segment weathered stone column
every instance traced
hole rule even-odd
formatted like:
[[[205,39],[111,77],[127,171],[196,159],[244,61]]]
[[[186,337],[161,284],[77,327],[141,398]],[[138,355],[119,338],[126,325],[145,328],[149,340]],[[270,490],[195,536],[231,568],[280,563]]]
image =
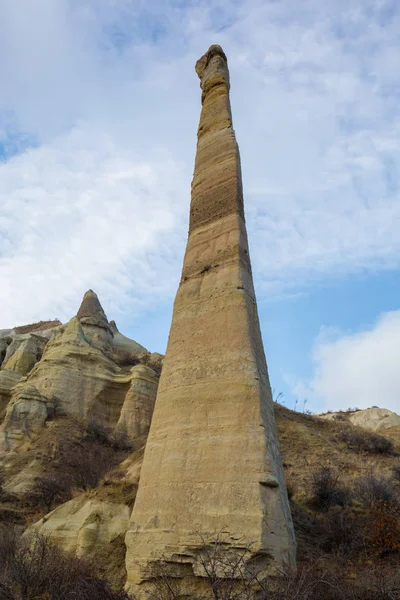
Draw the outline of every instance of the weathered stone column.
[[[248,556],[271,571],[284,562],[294,562],[295,542],[278,444],[273,406],[255,299],[244,217],[240,157],[232,125],[229,95],[229,76],[226,57],[221,47],[213,45],[196,64],[202,90],[202,105],[192,190],[189,235],[180,285],[176,297],[170,334],[136,500],[127,537],[127,587],[141,598],[147,588],[152,566],[160,559],[167,559],[172,575],[186,577],[200,574],[195,561],[196,552],[201,551],[201,537],[210,538],[223,530],[225,539],[232,548],[252,543],[252,553]]]

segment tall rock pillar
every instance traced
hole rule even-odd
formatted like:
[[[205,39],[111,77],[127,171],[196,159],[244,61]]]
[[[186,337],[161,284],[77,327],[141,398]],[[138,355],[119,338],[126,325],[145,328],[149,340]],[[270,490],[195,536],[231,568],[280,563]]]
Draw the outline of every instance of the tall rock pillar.
[[[153,565],[160,559],[166,559],[173,575],[187,577],[199,574],[195,554],[201,551],[203,540],[224,531],[224,540],[230,548],[251,544],[252,557],[269,570],[294,560],[295,542],[278,444],[272,398],[261,336],[251,269],[244,215],[240,159],[231,117],[227,60],[221,47],[215,45],[196,63],[196,71],[201,81],[202,105],[192,190],[189,235],[180,284],[175,301],[171,329],[152,422],[144,457],[138,492],[127,537],[127,587],[141,597],[148,586]]]

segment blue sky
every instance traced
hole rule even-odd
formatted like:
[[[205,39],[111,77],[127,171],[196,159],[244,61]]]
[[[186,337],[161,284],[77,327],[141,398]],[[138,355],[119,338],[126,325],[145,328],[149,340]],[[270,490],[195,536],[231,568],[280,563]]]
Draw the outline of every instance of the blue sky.
[[[400,371],[396,362],[400,339],[399,271],[400,267],[399,43],[400,6],[393,0],[303,0],[145,1],[137,0],[39,0],[34,6],[21,0],[6,0],[0,5],[0,200],[0,328],[57,316],[64,321],[74,315],[85,290],[92,287],[98,294],[109,317],[116,320],[121,330],[156,352],[165,350],[174,296],[179,279],[186,238],[200,95],[194,64],[211,43],[221,43],[229,58],[234,124],[241,152],[248,232],[261,324],[273,389],[282,393],[289,407],[308,398],[307,406],[314,411],[376,404],[400,411]]]

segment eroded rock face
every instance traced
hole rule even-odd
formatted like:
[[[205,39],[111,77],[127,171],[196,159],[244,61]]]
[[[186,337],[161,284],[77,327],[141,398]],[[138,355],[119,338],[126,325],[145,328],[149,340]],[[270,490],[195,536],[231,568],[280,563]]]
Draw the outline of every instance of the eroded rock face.
[[[46,398],[42,396],[34,385],[27,385],[18,391],[8,407],[2,428],[3,438],[0,442],[0,446],[4,449],[9,449],[25,440],[30,438],[39,432],[42,428],[50,412],[54,410],[53,403]]]
[[[3,370],[15,371],[20,373],[23,375],[27,374],[40,359],[47,343],[48,339],[39,335],[33,334],[24,334],[26,335],[15,336],[7,349],[6,355],[2,367]]]
[[[24,327],[6,330],[0,330],[0,363],[1,367],[0,374],[0,423],[3,419],[4,411],[10,400],[15,386],[20,381],[22,377],[28,375],[36,363],[40,360],[47,342],[54,334],[58,330],[59,321],[45,323],[45,325],[55,323],[51,328],[38,331],[26,332],[20,332]]]
[[[129,522],[130,510],[128,506],[122,503],[110,502],[99,500],[81,495],[60,506],[34,525],[28,531],[37,530],[53,539],[62,548],[79,556],[89,556],[99,547],[105,547],[120,535],[125,533]]]
[[[253,544],[247,558],[256,561],[267,573],[295,559],[295,541],[278,445],[271,393],[258,319],[244,218],[240,158],[231,119],[228,66],[225,55],[219,46],[212,46],[195,67],[201,81],[203,107],[200,119],[190,215],[190,228],[180,285],[176,297],[168,345],[149,437],[146,446],[138,493],[126,539],[127,551],[127,588],[141,598],[147,595],[152,566],[162,558],[168,561],[173,577],[202,575],[196,569],[196,554],[202,550],[201,535],[208,538],[223,530],[229,550]]]
[[[56,406],[57,411],[83,419],[96,419],[106,426],[112,427],[116,425],[127,389],[130,381],[129,376],[120,376],[120,369],[97,347],[101,336],[91,335],[91,344],[87,339],[80,321],[78,317],[74,317],[56,337],[49,342],[42,359],[34,368],[30,374],[27,383],[35,385],[44,396],[53,401]]]
[[[119,420],[116,427],[117,432],[125,435],[134,442],[136,449],[145,444],[150,426],[157,394],[158,378],[153,370],[144,365],[136,365],[131,370],[132,377],[130,387],[126,395],[121,411]]]
[[[114,362],[115,349],[113,331],[95,293],[91,289],[85,294],[77,315],[65,325],[56,328],[54,335],[46,336],[47,332],[19,334],[8,344],[0,375],[0,393],[3,409],[7,406],[6,417],[0,429],[0,448],[9,449],[21,443],[27,435],[26,421],[32,422],[31,429],[34,433],[45,421],[48,416],[45,407],[57,414],[64,414],[88,421],[94,420],[111,430],[117,426],[129,436],[133,435],[139,443],[143,442],[148,430],[153,409],[157,379],[151,368],[139,367],[131,373],[128,368],[123,369]],[[142,349],[140,345],[117,332],[117,344]],[[44,401],[38,404],[36,396],[32,392],[33,388]]]
[[[10,401],[12,396],[13,390],[17,383],[19,382],[23,375],[17,371],[0,370],[0,421],[2,421],[5,413],[6,408]]]

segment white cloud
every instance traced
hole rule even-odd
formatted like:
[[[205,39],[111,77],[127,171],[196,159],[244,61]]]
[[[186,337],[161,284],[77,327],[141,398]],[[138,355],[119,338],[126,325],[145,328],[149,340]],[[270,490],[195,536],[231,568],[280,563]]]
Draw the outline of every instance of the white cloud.
[[[75,311],[80,298],[89,287],[95,287],[106,306],[116,313],[122,313],[128,304],[134,317],[143,305],[157,302],[163,294],[171,295],[179,265],[174,249],[183,250],[181,241],[170,235],[184,219],[176,194],[182,196],[180,185],[183,176],[181,166],[167,157],[154,158],[151,164],[140,160],[136,153],[121,152],[109,137],[77,129],[48,147],[33,149],[0,167],[0,202],[2,209],[0,220],[0,251],[3,257],[0,263],[2,322],[5,327],[15,325],[20,314],[26,321],[57,316],[65,320]]]
[[[0,101],[0,145],[8,130],[1,127],[7,114],[19,139],[32,139],[38,146],[1,164],[0,277],[0,327],[56,314],[62,318],[72,315],[85,288],[94,287],[112,316],[125,311],[138,316],[145,306],[172,297],[178,279],[184,245],[200,95],[193,64],[210,43],[221,42],[230,61],[234,121],[241,150],[252,257],[258,292],[290,289],[294,294],[311,282],[342,273],[399,267],[400,248],[399,155],[397,150],[399,136],[397,92],[400,10],[392,2],[357,1],[349,8],[347,2],[241,0],[177,3],[172,1],[42,0],[31,6],[21,0],[7,0],[0,5],[0,78],[3,86]]]
[[[323,410],[339,410],[351,407],[366,408],[376,405],[400,413],[400,372],[398,362],[400,339],[400,310],[383,314],[375,324],[368,330],[347,334],[329,331],[322,332],[316,341],[313,352],[313,375],[311,381],[306,384],[298,384],[293,388],[301,397],[308,396],[313,403],[323,401]]]

